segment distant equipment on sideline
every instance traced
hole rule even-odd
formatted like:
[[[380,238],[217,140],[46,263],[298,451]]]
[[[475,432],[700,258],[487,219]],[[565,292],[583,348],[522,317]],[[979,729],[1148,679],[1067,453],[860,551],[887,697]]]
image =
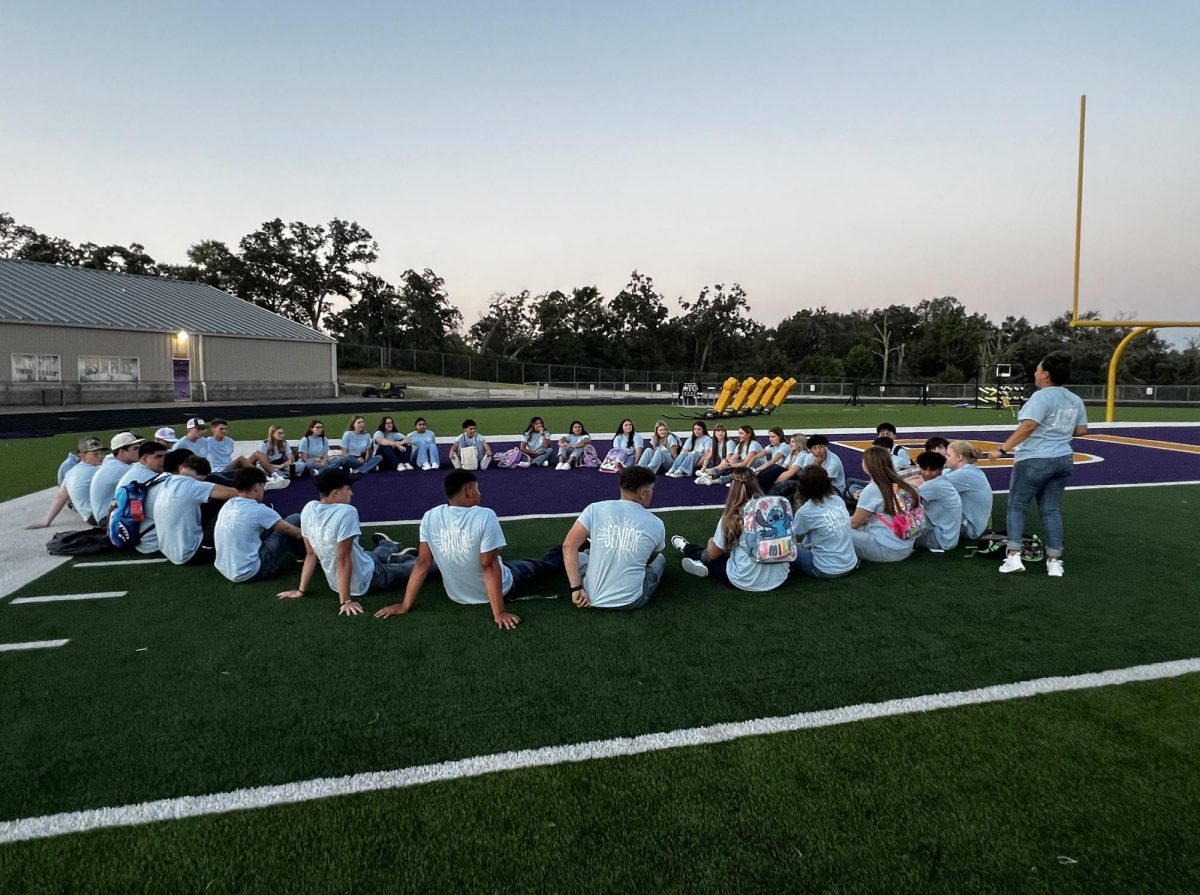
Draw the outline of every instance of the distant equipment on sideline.
[[[671,417],[675,419],[709,419],[772,414],[785,400],[797,383],[794,377],[784,378],[780,376],[756,378],[752,376],[740,381],[735,377],[728,377],[722,384],[711,407],[694,415]],[[681,388],[675,403],[679,406],[700,408],[702,390],[697,383],[685,383]]]

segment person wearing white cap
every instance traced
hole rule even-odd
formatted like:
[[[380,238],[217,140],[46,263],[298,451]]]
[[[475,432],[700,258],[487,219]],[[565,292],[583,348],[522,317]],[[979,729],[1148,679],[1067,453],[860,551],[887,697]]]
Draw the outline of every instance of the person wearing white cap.
[[[169,450],[173,449],[176,445],[179,439],[174,429],[170,427],[161,427],[154,434],[154,440],[165,447]]]
[[[90,526],[95,525],[90,503],[90,487],[93,479],[103,460],[106,450],[99,439],[92,437],[83,437],[78,444],[78,453],[80,461],[68,471],[45,518],[40,522],[27,525],[26,530],[46,528],[50,526],[61,511],[68,503],[72,505],[84,523]]]
[[[208,424],[203,418],[189,418],[185,428],[186,432],[185,437],[178,439],[174,446],[177,449],[182,448],[190,451],[198,456],[207,457],[210,439],[202,435]]]
[[[104,460],[92,481],[90,491],[90,503],[93,515],[99,525],[103,526],[108,516],[118,483],[131,466],[138,460],[140,446],[144,439],[127,431],[119,433],[112,438],[110,444],[111,453]]]

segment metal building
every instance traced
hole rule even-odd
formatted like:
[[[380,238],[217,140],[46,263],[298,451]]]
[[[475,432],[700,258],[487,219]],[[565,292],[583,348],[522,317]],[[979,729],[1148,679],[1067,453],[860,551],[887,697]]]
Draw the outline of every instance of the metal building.
[[[336,342],[328,336],[205,284],[73,267],[0,259],[0,404],[55,404],[168,401],[220,401],[268,398],[337,397]]]

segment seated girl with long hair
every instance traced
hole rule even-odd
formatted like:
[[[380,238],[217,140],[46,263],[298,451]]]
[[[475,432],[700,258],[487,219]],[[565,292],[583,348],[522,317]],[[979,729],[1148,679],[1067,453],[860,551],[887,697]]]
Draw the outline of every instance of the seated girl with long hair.
[[[665,475],[675,478],[692,476],[700,463],[711,451],[713,440],[709,435],[706,424],[702,421],[696,421],[692,428],[692,434],[681,444],[679,453]]]
[[[539,416],[533,416],[529,422],[523,434],[522,439],[518,446],[521,456],[518,466],[524,468],[535,466],[548,467],[550,461],[555,455],[555,450],[549,434],[546,430],[543,419]]]
[[[712,472],[725,461],[734,443],[729,437],[726,427],[721,423],[717,423],[714,427],[711,435],[712,443],[708,451],[698,462],[696,473],[698,477],[709,477]]]
[[[613,437],[612,448],[625,451],[625,465],[636,465],[644,452],[643,445],[643,437],[637,433],[633,421],[625,417],[621,422]]]
[[[754,557],[752,547],[744,542],[743,507],[752,498],[762,496],[762,492],[750,468],[740,468],[733,471],[731,484],[723,512],[712,537],[705,548],[689,543],[680,535],[673,536],[671,540],[674,546],[685,554],[682,564],[684,571],[700,577],[713,577],[739,590],[751,592],[765,592],[780,587],[788,576],[789,563],[758,563]]]
[[[397,430],[394,419],[390,416],[383,416],[380,421],[374,434],[374,440],[378,454],[382,457],[381,469],[388,471],[405,471],[414,469],[410,461],[413,457],[410,440],[402,433]]]
[[[648,468],[657,473],[670,468],[674,461],[680,449],[680,444],[678,438],[670,430],[666,422],[661,419],[656,421],[652,434],[647,440],[647,446],[643,452],[638,464]]]
[[[590,446],[591,438],[583,424],[580,420],[573,420],[568,432],[559,438],[559,445],[557,470],[568,470],[575,466],[583,465],[585,450]]]
[[[750,468],[750,458],[763,456],[763,448],[755,438],[753,427],[747,424],[739,427],[737,441],[729,450],[725,458],[711,470],[696,479],[697,485],[707,485],[730,484],[732,473],[738,468]]]
[[[797,433],[788,438],[785,452],[776,453],[769,463],[759,469],[756,474],[757,479],[764,492],[774,495],[791,497],[795,490],[797,476],[810,459],[807,448],[807,440],[803,434]]]
[[[290,479],[298,478],[304,475],[306,466],[304,462],[296,459],[290,446],[284,428],[280,425],[274,424],[269,427],[266,440],[260,443],[258,450],[266,456],[271,465],[277,473]]]
[[[851,519],[855,551],[859,558],[873,562],[897,562],[906,559],[912,554],[916,539],[923,526],[923,514],[919,493],[911,484],[901,479],[895,469],[891,453],[885,447],[871,446],[864,452],[862,464],[864,473],[868,476],[868,482],[859,495],[856,509]]]
[[[850,515],[845,504],[825,470],[818,466],[810,466],[801,470],[796,479],[796,496],[800,502],[793,515],[793,528],[798,544],[797,558],[793,563],[793,568],[806,576],[823,579],[840,578],[856,570],[860,563],[854,547]]]

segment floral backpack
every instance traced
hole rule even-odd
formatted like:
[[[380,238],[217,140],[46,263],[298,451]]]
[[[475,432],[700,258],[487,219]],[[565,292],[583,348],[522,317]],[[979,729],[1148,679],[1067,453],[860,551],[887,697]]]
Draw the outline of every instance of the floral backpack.
[[[875,518],[884,524],[901,540],[912,540],[917,537],[924,525],[925,516],[924,509],[915,503],[910,493],[898,484],[893,483],[893,503],[895,510],[895,514],[891,516],[875,513]]]
[[[628,462],[629,458],[629,452],[622,448],[614,447],[607,454],[604,459],[600,464],[599,471],[603,473],[619,473],[624,469]]]
[[[517,466],[521,460],[522,456],[520,449],[516,447],[497,455],[495,465],[500,468],[512,468]]]

